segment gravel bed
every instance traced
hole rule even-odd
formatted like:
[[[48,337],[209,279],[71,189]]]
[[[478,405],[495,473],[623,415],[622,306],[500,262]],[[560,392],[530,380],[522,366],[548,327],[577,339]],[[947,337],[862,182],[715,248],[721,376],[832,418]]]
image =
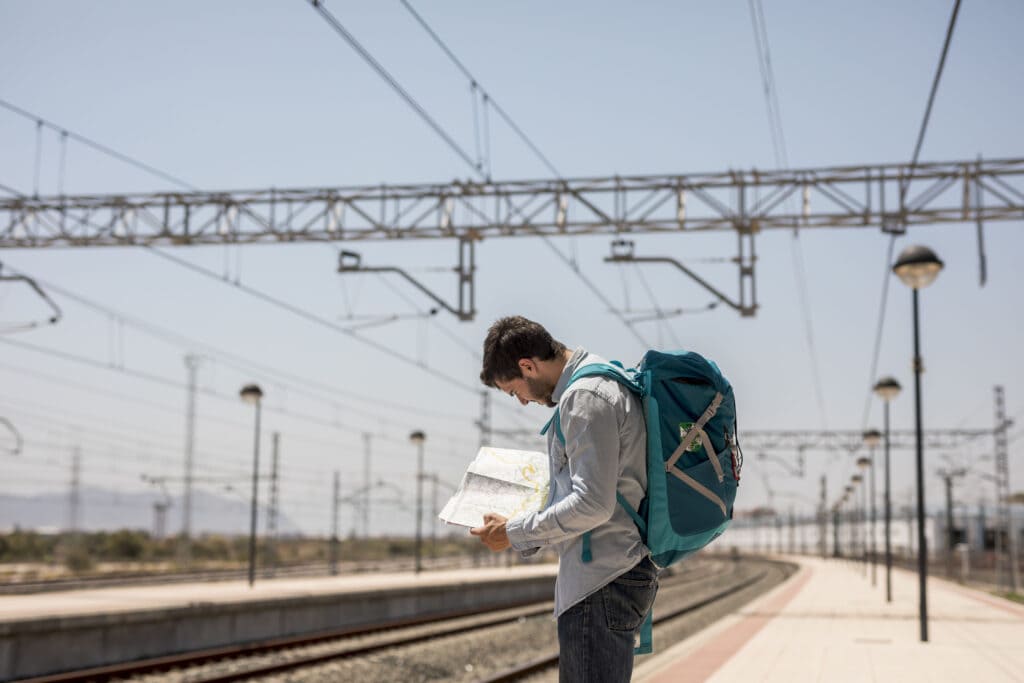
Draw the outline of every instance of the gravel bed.
[[[411,645],[396,645],[371,654],[341,659],[253,679],[270,683],[336,681],[401,681],[411,683],[431,681],[475,682],[557,650],[556,622],[550,612],[540,616],[527,616],[528,608],[505,612],[518,617],[515,622],[494,626],[482,626],[456,635],[444,635]],[[729,560],[708,559],[686,564],[663,577],[654,613],[666,612],[722,589],[724,584],[741,582],[761,572],[768,574],[765,578],[727,598],[655,628],[654,635],[655,653],[660,652],[741,606],[788,576],[783,565],[761,561],[734,562]],[[456,623],[469,625],[494,614],[448,621],[442,626],[433,624],[325,643],[233,661],[212,663],[182,671],[139,676],[132,679],[143,683],[188,683],[208,676],[317,654],[349,649],[368,644],[410,635],[435,633]],[[556,681],[557,670],[530,677],[531,681]]]

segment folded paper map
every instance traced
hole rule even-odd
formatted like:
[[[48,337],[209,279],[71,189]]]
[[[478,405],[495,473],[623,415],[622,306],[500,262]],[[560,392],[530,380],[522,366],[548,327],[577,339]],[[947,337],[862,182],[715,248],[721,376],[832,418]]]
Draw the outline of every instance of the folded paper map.
[[[439,518],[448,523],[469,527],[482,526],[484,513],[494,512],[509,518],[525,512],[538,511],[546,504],[549,491],[548,455],[540,452],[488,447],[481,447],[465,474],[458,489],[439,514]]]

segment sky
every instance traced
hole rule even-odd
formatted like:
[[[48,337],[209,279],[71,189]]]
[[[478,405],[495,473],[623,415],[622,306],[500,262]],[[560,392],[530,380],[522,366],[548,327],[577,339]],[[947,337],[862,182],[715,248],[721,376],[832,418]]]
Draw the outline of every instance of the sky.
[[[8,455],[13,438],[0,430],[0,493],[23,495],[68,490],[74,450],[81,454],[81,486],[125,493],[157,489],[142,477],[165,478],[173,499],[168,526],[180,529],[186,422],[186,354],[200,355],[195,439],[197,488],[229,497],[247,489],[252,467],[254,415],[237,391],[254,381],[265,391],[261,423],[261,500],[267,500],[272,432],[280,433],[280,511],[310,535],[329,530],[332,477],[338,472],[344,498],[362,488],[368,433],[372,481],[387,481],[373,492],[370,532],[412,533],[417,451],[407,435],[425,431],[424,469],[438,478],[440,504],[476,452],[482,388],[478,381],[481,342],[492,320],[517,313],[541,322],[562,342],[632,363],[649,347],[691,349],[716,360],[734,386],[742,429],[861,429],[882,424],[881,404],[868,398],[883,292],[887,296],[876,375],[895,375],[906,389],[893,405],[894,428],[913,428],[911,294],[888,271],[889,236],[872,227],[769,232],[757,238],[758,315],[744,319],[725,307],[626,327],[547,244],[533,237],[487,238],[476,247],[476,320],[459,322],[395,276],[336,273],[337,245],[167,246],[166,254],[216,272],[212,279],[139,247],[5,249],[0,264],[36,279],[64,312],[59,324],[12,332],[10,324],[46,318],[49,309],[21,282],[0,282],[0,412],[25,440],[21,454]],[[475,174],[306,2],[0,2],[0,99],[204,190],[453,182]],[[778,168],[748,2],[430,3],[410,3],[564,178]],[[792,169],[910,161],[953,2],[766,2],[763,9],[788,164]],[[935,284],[921,292],[924,428],[992,428],[994,385],[1006,387],[1012,489],[1024,489],[1020,431],[1024,424],[1024,319],[1020,307],[1022,221],[985,225],[988,282],[980,287],[974,223],[912,227],[895,245],[928,244],[946,263]],[[1009,0],[963,5],[920,155],[921,162],[1021,157],[1023,5]],[[328,2],[326,7],[461,146],[477,153],[471,85],[398,0],[386,2]],[[106,194],[179,190],[183,187],[71,140],[62,150],[59,134],[0,107],[0,184],[24,194]],[[552,240],[618,310],[704,308],[712,297],[672,268],[608,265],[609,235]],[[805,476],[793,477],[777,460],[795,463],[793,452],[748,453],[737,506],[792,505],[809,513],[824,474],[832,501],[855,469],[849,455],[808,451]],[[449,302],[456,300],[455,241],[351,242],[366,264],[400,266]],[[735,289],[734,234],[634,236],[638,253],[682,259],[727,293]],[[972,506],[992,499],[990,439],[966,451],[925,453],[928,507],[942,504],[938,467],[969,467],[957,495]],[[547,179],[553,172],[492,112],[486,137],[493,179]],[[493,391],[491,409],[495,429],[537,431],[549,415]],[[342,328],[393,315],[398,320],[361,330],[370,345],[254,297],[235,284],[260,291]],[[894,497],[909,501],[914,477],[912,452],[900,451],[893,457]],[[537,437],[498,437],[495,445],[543,447]],[[355,508],[341,506],[342,530],[355,523]]]

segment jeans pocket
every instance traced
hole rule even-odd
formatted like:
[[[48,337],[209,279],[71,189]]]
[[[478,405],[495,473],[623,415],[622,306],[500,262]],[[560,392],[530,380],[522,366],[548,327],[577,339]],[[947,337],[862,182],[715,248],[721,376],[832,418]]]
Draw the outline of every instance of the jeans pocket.
[[[652,607],[658,587],[657,575],[638,566],[614,580],[601,590],[607,626],[611,630],[632,632],[637,630]]]

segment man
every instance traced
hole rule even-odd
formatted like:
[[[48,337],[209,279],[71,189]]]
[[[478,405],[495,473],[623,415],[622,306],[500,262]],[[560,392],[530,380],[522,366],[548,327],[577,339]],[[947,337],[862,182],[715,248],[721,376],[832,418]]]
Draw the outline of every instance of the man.
[[[560,649],[560,682],[628,682],[632,673],[635,636],[655,598],[658,573],[630,515],[616,502],[617,491],[636,509],[646,492],[646,430],[640,400],[618,382],[604,377],[584,377],[568,385],[573,372],[582,366],[606,361],[580,348],[571,351],[538,324],[520,316],[499,319],[490,327],[484,345],[482,383],[507,393],[524,405],[533,402],[558,410],[564,445],[553,424],[547,433],[551,494],[546,509],[508,519],[492,512],[484,516],[483,525],[470,531],[495,552],[511,547],[528,555],[542,548],[555,548],[560,560],[555,592],[555,611]],[[589,558],[584,556],[584,545],[589,544]]]

